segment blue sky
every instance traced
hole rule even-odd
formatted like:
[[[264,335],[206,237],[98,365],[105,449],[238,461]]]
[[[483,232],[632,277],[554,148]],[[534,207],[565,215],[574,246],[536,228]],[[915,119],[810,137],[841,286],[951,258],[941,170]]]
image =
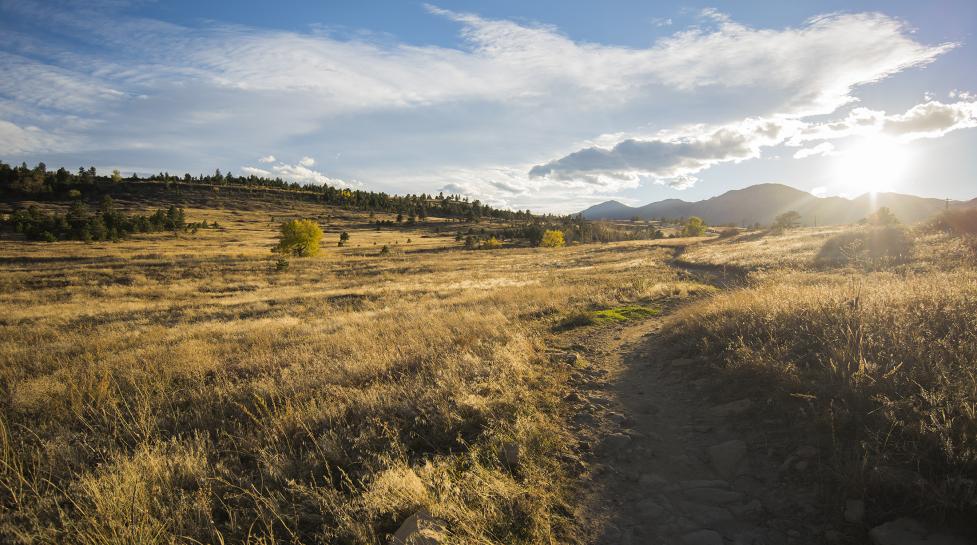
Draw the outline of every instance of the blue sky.
[[[857,195],[874,189],[962,199],[977,198],[977,50],[974,45],[977,5],[972,2],[718,2],[657,5],[646,2],[273,2],[0,0],[0,160],[141,172],[250,172],[310,183],[326,183],[394,192],[459,192],[501,206],[568,213],[610,198],[636,205],[665,198],[699,199],[756,183],[780,182],[820,194]]]

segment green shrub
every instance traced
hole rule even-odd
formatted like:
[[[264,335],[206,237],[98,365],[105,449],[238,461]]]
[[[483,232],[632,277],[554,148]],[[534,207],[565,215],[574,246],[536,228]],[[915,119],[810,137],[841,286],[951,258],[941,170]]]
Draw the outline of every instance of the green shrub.
[[[694,216],[687,219],[683,228],[682,235],[688,237],[699,237],[705,235],[706,225],[702,219]]]

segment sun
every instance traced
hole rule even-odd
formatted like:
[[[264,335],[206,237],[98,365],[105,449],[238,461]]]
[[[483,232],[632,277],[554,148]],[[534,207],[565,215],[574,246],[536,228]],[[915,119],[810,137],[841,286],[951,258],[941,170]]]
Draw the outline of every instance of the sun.
[[[900,141],[884,136],[874,135],[857,141],[836,155],[837,181],[852,193],[877,193],[891,190],[903,177],[910,161],[910,150]]]

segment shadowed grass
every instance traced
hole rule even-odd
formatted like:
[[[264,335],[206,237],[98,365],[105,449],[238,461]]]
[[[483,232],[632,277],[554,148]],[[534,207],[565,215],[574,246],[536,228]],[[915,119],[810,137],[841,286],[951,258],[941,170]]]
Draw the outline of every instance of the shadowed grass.
[[[746,288],[729,291],[686,307],[667,325],[666,336],[677,348],[721,362],[727,388],[750,390],[754,396],[769,399],[779,413],[793,415],[795,426],[807,425],[821,431],[805,441],[816,441],[823,448],[832,478],[825,483],[828,500],[837,503],[851,497],[867,497],[870,519],[879,520],[899,514],[930,514],[937,518],[958,516],[972,521],[977,515],[977,410],[977,277],[958,238],[918,230],[898,232],[892,252],[879,250],[881,258],[867,268],[855,263],[844,269],[814,269],[813,260],[801,263],[769,254],[753,255],[753,265],[768,272],[753,272]],[[801,238],[826,241],[824,251],[835,252],[841,240],[876,240],[857,227],[848,233],[830,229],[827,239],[808,229]],[[723,259],[724,255],[744,256],[750,250],[727,244],[700,252],[700,258]],[[915,246],[912,255],[903,250]]]

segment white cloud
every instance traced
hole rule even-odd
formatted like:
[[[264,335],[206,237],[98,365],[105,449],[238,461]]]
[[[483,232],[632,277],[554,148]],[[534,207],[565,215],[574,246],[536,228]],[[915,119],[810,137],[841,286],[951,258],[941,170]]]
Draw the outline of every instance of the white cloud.
[[[797,123],[789,120],[761,120],[747,119],[737,124],[711,129],[696,128],[698,134],[640,140],[631,138],[620,142],[611,148],[589,147],[542,165],[534,166],[529,172],[530,177],[544,177],[560,180],[582,180],[597,184],[604,184],[645,176],[678,189],[690,188],[697,180],[692,175],[719,163],[738,162],[759,157],[761,148],[779,144],[796,129]]]
[[[307,185],[328,185],[336,187],[349,187],[361,185],[357,183],[352,183],[342,179],[331,177],[311,168],[314,164],[314,160],[309,157],[304,157],[296,164],[289,164],[279,161],[266,169],[250,166],[245,166],[241,168],[244,173],[267,177],[279,177],[287,181]],[[271,161],[276,161],[272,155],[260,158],[260,162],[268,163],[264,159],[271,158]]]
[[[812,147],[804,148],[797,151],[793,156],[796,159],[800,159],[817,156],[830,155],[835,150],[835,146],[829,142],[823,142]]]
[[[241,167],[241,171],[245,174],[249,175],[253,175],[261,177],[271,177],[271,172],[267,170],[255,167],[249,166],[245,166]]]
[[[886,117],[883,130],[889,134],[895,135],[907,140],[919,138],[932,138],[942,136],[949,132],[965,128],[977,127],[977,102],[961,101],[950,104],[945,104],[938,101],[930,101],[923,104],[916,105],[903,114]]]
[[[262,156],[257,160],[261,163],[272,163],[276,161],[276,157],[273,155],[268,155],[266,156]]]

